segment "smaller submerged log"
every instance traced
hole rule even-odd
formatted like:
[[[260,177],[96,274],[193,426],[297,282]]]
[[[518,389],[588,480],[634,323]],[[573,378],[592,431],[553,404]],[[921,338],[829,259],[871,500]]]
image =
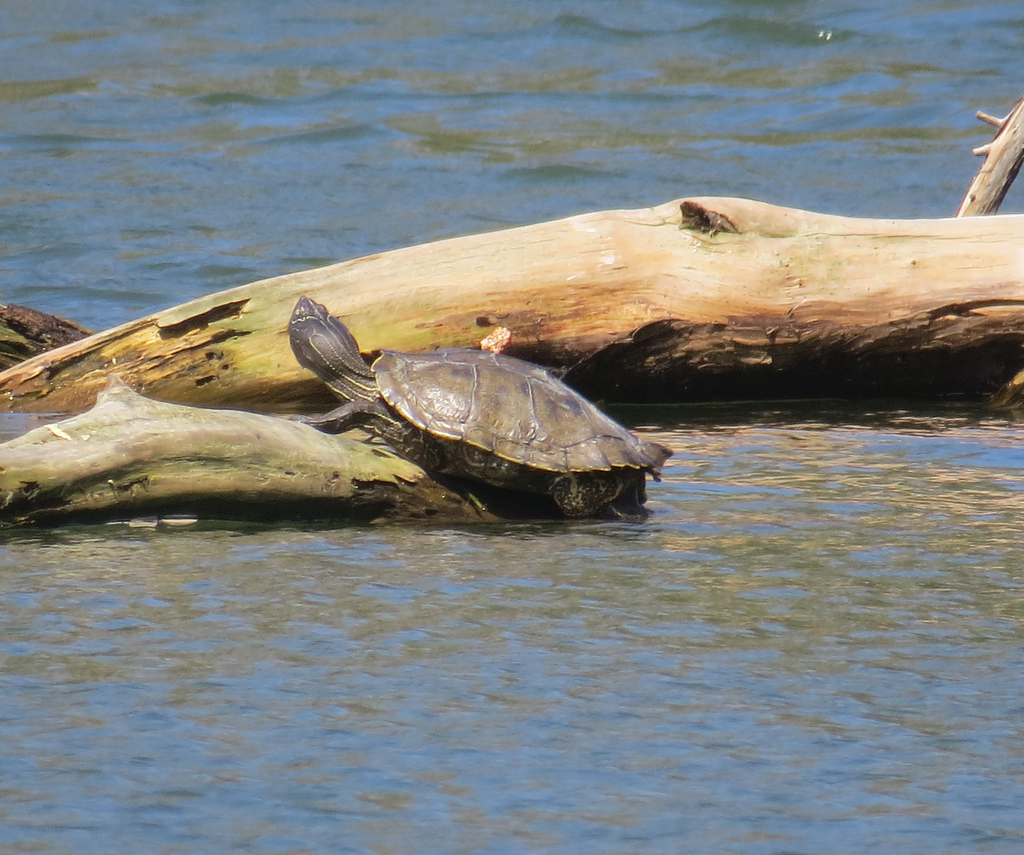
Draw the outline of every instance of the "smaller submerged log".
[[[462,491],[431,479],[422,469],[383,448],[341,436],[329,436],[299,422],[240,411],[204,409],[158,402],[137,394],[113,376],[92,409],[81,415],[35,429],[0,446],[0,527],[91,520],[128,519],[149,515],[190,514],[202,518],[276,521],[292,519],[365,522],[381,520],[486,521],[498,518]]]

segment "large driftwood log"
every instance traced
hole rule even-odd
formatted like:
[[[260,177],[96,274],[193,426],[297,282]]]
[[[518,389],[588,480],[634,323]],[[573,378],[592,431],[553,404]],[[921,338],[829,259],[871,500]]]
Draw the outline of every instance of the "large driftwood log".
[[[134,388],[160,400],[277,412],[316,411],[332,403],[321,384],[297,365],[287,344],[286,323],[296,297],[306,293],[342,317],[365,348],[423,349],[435,346],[472,346],[498,325],[512,330],[508,352],[568,371],[567,379],[589,396],[622,401],[672,401],[736,397],[839,395],[983,396],[994,392],[1024,365],[1024,269],[1020,263],[1024,216],[900,221],[827,216],[741,199],[711,197],[680,200],[648,209],[592,213],[536,225],[420,245],[247,285],[184,304],[43,354],[0,373],[0,407],[13,411],[78,412],[88,406],[111,373],[121,374]]]
[[[147,515],[188,513],[201,517],[271,521],[294,519],[342,521],[397,520],[464,521],[492,520],[497,517],[457,490],[435,482],[418,467],[384,449],[343,437],[328,436],[304,424],[252,413],[184,407],[145,399],[113,377],[92,410],[61,422],[41,427],[0,445],[0,527],[94,519],[126,519]]]

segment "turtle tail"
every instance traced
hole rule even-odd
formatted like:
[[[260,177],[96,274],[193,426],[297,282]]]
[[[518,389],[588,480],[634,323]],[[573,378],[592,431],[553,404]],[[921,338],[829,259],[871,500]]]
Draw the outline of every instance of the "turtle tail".
[[[330,314],[323,305],[303,296],[297,302],[289,322],[288,329],[291,346],[297,360],[301,365],[314,373],[334,391],[346,400],[374,402],[379,398],[379,391],[374,374],[361,356],[357,342],[344,324]]]

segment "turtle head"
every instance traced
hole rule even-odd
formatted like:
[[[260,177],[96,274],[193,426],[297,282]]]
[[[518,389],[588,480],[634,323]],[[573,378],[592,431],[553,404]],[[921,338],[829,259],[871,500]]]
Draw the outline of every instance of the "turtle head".
[[[288,325],[290,344],[297,361],[315,374],[334,391],[345,399],[372,401],[379,397],[379,390],[373,373],[361,356],[357,342],[344,324],[329,313],[326,307],[302,295],[295,306]]]

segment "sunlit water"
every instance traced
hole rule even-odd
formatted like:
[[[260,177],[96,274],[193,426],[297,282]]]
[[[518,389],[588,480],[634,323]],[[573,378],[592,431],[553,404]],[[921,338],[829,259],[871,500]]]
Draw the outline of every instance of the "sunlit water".
[[[0,542],[0,853],[222,852],[323,853],[1019,853],[1024,845],[1024,565],[1021,427],[972,407],[904,411],[894,404],[726,407],[618,412],[676,449],[644,525],[591,523],[462,528],[254,528],[209,522],[181,531],[94,525],[7,536]],[[0,296],[101,327],[244,281],[425,240],[612,207],[638,207],[689,194],[734,194],[832,212],[873,216],[944,216],[955,210],[976,164],[968,150],[987,138],[972,111],[1005,112],[1020,95],[1024,10],[1018,3],[634,2],[422,3],[20,2],[0,8]],[[39,422],[36,417],[0,417],[4,438]]]

